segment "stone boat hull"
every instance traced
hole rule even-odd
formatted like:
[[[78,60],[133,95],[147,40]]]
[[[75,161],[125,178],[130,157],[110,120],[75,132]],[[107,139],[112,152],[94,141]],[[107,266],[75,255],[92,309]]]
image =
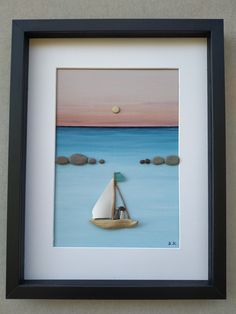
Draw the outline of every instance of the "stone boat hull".
[[[92,219],[91,222],[92,223],[97,226],[104,229],[115,229],[126,228],[130,228],[136,226],[138,223],[138,221],[130,219],[119,219],[115,220],[109,219]]]

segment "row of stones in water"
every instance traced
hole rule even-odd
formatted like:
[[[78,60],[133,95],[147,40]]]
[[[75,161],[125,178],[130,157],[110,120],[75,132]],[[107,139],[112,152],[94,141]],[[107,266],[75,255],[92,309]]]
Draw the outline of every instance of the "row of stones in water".
[[[74,154],[69,157],[61,156],[56,157],[56,161],[55,159],[56,164],[65,165],[70,163],[71,164],[76,165],[80,165],[91,164],[92,165],[97,163],[97,161],[95,158],[91,158],[79,153],[78,154]],[[104,164],[105,162],[105,160],[103,159],[98,160],[98,161],[100,164]]]
[[[82,165],[89,164],[93,165],[97,163],[97,160],[94,158],[91,158],[86,156],[82,154],[77,153],[70,156],[69,158],[64,156],[60,156],[56,157],[56,163],[62,165],[70,164],[77,165]],[[152,160],[147,158],[139,160],[140,164],[149,164],[151,163],[155,165],[160,165],[164,164],[171,165],[178,165],[180,161],[179,157],[174,155],[170,155],[172,156],[168,156],[165,158],[158,156],[154,157]],[[98,160],[99,164],[104,164],[105,162],[106,161],[103,159]]]
[[[141,165],[142,164],[149,164],[151,163],[155,165],[160,165],[164,164],[169,165],[178,165],[180,162],[180,158],[178,156],[172,155],[170,156],[165,157],[167,158],[160,157],[162,156],[157,156],[152,159],[153,160],[146,158],[147,159],[142,159],[139,161]]]

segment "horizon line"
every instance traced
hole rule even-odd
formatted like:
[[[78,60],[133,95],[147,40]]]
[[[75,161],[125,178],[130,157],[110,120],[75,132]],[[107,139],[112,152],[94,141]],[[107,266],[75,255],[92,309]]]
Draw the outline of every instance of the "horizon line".
[[[86,128],[177,128],[180,126],[178,125],[168,125],[162,126],[164,125],[157,126],[151,125],[147,125],[137,126],[139,125],[131,126],[124,126],[110,125],[106,126],[96,125],[56,125],[56,127],[66,127],[73,128],[77,127]]]

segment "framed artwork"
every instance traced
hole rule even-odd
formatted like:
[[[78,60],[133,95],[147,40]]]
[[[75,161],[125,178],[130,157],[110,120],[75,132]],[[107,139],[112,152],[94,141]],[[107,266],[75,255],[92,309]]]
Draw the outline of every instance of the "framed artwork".
[[[131,299],[224,299],[226,295],[225,260],[225,143],[223,25],[222,20],[14,20],[12,32],[12,52],[10,118],[8,208],[7,260],[7,277],[6,298]]]

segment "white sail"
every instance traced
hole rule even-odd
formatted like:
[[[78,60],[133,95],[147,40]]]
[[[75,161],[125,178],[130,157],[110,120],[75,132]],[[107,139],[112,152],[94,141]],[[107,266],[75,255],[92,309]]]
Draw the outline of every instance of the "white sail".
[[[92,211],[92,217],[93,219],[100,218],[112,218],[113,203],[114,195],[114,179],[112,179],[106,187],[105,189],[97,201]]]

